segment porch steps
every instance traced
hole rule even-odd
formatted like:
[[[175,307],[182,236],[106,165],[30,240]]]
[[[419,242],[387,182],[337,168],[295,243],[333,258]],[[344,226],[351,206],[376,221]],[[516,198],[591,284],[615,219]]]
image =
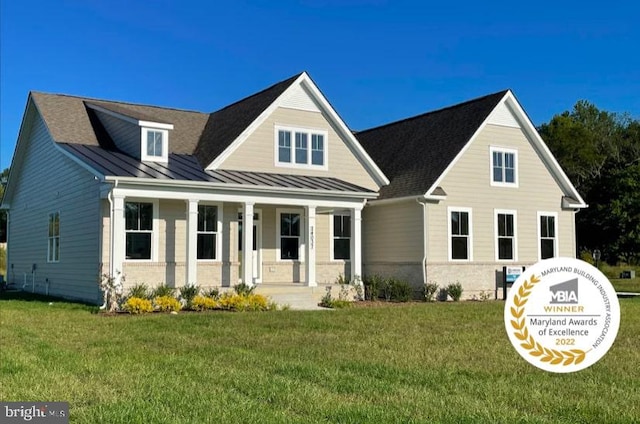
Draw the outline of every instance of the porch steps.
[[[288,305],[293,310],[326,310],[326,308],[319,307],[318,304],[323,296],[326,292],[326,285],[321,285],[314,287],[310,287],[299,285],[296,283],[284,283],[282,284],[260,284],[255,288],[255,293],[261,294],[268,297],[279,305]]]

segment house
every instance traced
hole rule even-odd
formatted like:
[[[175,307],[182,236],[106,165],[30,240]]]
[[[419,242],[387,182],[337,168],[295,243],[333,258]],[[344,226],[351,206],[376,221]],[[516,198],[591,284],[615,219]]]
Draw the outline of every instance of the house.
[[[543,141],[512,92],[507,90],[435,111],[359,132],[355,134],[369,155],[391,181],[382,187],[378,198],[370,200],[363,212],[363,263],[365,274],[395,275],[411,281],[416,287],[432,281],[442,287],[455,282],[462,282],[466,297],[478,296],[483,292],[492,295],[501,282],[503,266],[526,266],[546,258],[558,256],[576,257],[575,214],[587,206]]]
[[[176,287],[196,283],[202,286],[230,286],[242,281],[250,285],[276,282],[309,286],[334,281],[339,274],[362,275],[362,211],[366,202],[377,198],[380,188],[389,182],[308,75],[301,73],[215,112],[205,113],[64,95],[33,92],[29,94],[3,203],[9,214],[8,282],[29,290],[97,303],[101,301],[98,282],[103,274],[125,279],[125,286],[143,282],[152,285],[166,283]]]

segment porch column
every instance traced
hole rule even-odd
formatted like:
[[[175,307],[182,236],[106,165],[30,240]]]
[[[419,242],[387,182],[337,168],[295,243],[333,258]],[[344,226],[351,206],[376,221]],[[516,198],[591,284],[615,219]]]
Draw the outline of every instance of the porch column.
[[[186,201],[187,205],[187,225],[186,244],[187,242],[186,251],[186,262],[185,285],[192,285],[197,284],[197,238],[198,216],[198,201],[196,200],[190,199]]]
[[[242,254],[243,274],[243,282],[249,286],[253,286],[253,231],[254,209],[254,203],[247,202],[243,204],[243,237],[242,244],[243,250]]]
[[[316,206],[306,206],[305,239],[306,239],[305,246],[305,258],[306,262],[305,271],[306,276],[305,281],[307,286],[317,286],[316,275],[316,250],[315,246],[316,236]]]
[[[111,248],[110,269],[110,274],[115,280],[116,284],[120,283],[124,272],[123,268],[123,264],[126,252],[125,243],[126,236],[125,231],[124,202],[125,197],[121,195],[113,195],[113,209],[111,217],[112,221],[111,225],[110,244]]]
[[[362,245],[361,222],[361,208],[353,208],[351,211],[351,228],[350,251],[351,273],[351,281],[355,281],[356,277],[362,278]]]

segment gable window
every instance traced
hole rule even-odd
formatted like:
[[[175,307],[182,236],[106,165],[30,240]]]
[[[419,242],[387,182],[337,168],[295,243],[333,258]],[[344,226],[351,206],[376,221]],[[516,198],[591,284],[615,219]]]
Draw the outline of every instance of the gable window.
[[[516,239],[515,235],[516,227],[516,215],[514,211],[495,211],[496,223],[496,256],[497,260],[516,260]]]
[[[210,205],[198,205],[198,212],[197,245],[197,259],[206,260],[212,260],[217,259],[218,220],[218,207]]]
[[[517,150],[505,149],[490,147],[491,157],[491,169],[492,173],[491,178],[491,184],[498,186],[517,186]]]
[[[150,260],[152,247],[153,219],[153,203],[131,202],[125,202],[125,221],[126,243],[126,259],[135,260]]]
[[[59,262],[60,256],[60,215],[58,211],[54,213],[50,213],[48,219],[48,245],[47,262]]]
[[[284,127],[276,126],[276,166],[293,167],[317,168],[326,169],[327,156],[326,143],[327,131]]]
[[[168,130],[159,129],[143,128],[142,131],[142,161],[152,161],[167,162],[168,154]]]
[[[466,208],[449,208],[449,254],[450,260],[471,260],[472,256],[471,227],[471,210]]]
[[[351,225],[351,219],[350,215],[335,214],[333,217],[333,259],[338,260],[349,260],[350,258]]]
[[[546,259],[556,257],[557,234],[556,227],[557,215],[554,213],[538,213],[539,225],[539,253],[540,259]]]
[[[301,223],[301,213],[296,213],[282,212],[279,216],[280,220],[279,225],[280,257],[281,260],[298,260],[299,256]]]

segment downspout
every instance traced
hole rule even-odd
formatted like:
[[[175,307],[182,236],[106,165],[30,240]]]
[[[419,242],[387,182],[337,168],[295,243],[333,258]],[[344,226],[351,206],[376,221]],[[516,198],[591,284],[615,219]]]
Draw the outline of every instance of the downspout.
[[[423,237],[423,250],[422,267],[423,285],[427,284],[426,266],[427,258],[427,222],[426,220],[427,216],[426,201],[423,201],[419,198],[415,201],[422,206],[422,215]]]
[[[109,260],[109,276],[113,278],[114,272],[114,263],[113,259],[114,251],[113,243],[114,237],[114,227],[113,223],[114,217],[113,189],[115,189],[118,184],[118,180],[115,180],[114,185],[112,190],[109,191],[107,197],[110,206],[109,235],[110,233]],[[105,301],[100,307],[101,310],[105,309],[107,306],[106,298]]]

